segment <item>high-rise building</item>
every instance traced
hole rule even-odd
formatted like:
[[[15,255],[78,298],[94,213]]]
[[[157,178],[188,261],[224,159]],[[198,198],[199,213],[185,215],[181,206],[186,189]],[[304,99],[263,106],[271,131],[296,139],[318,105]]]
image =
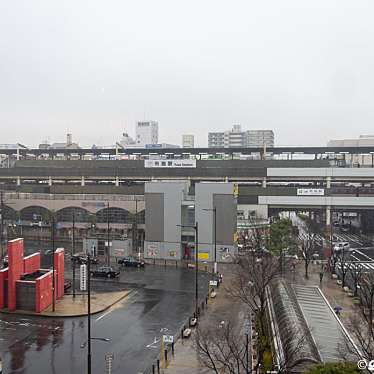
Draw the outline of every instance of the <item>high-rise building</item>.
[[[274,132],[271,130],[250,130],[246,131],[246,147],[274,147]]]
[[[156,121],[138,121],[136,124],[136,144],[140,146],[144,146],[147,144],[157,144],[158,142],[158,122]]]
[[[262,147],[265,145],[268,147],[274,147],[274,134],[272,130],[254,130],[242,131],[241,126],[239,125],[234,125],[232,130],[228,131],[220,132],[210,132],[208,135],[208,147],[213,148],[232,148],[239,147],[237,148],[250,147]]]
[[[185,148],[194,148],[194,135],[187,134],[183,134],[185,135],[182,135],[182,147]]]
[[[241,129],[241,125],[234,125],[232,130],[223,132],[208,132],[208,147],[213,148],[217,148],[244,147],[245,133]]]

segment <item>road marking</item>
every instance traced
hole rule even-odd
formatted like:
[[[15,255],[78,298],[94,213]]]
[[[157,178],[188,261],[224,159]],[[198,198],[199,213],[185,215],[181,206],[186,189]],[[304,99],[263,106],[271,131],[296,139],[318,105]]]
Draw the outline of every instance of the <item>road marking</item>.
[[[161,339],[157,339],[155,336],[154,341],[155,342],[151,342],[153,343],[147,345],[146,348],[156,348],[155,345],[156,344],[159,342],[160,342]]]
[[[359,249],[354,249],[355,252],[367,258],[371,261],[374,261],[372,258],[358,250]]]
[[[112,310],[108,310],[108,311],[99,317],[95,320],[96,322],[100,320],[112,312]]]

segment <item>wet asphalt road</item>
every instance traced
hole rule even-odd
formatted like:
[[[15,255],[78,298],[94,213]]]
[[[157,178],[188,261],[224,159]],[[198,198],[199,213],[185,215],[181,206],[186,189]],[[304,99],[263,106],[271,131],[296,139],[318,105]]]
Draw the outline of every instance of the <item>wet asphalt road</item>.
[[[178,333],[182,325],[194,311],[195,295],[195,272],[191,270],[149,266],[144,269],[129,269],[122,273],[119,281],[96,280],[92,282],[94,290],[133,289],[130,297],[107,311],[92,316],[92,337],[100,337],[111,338],[110,342],[92,340],[92,373],[105,373],[105,353],[114,353],[113,374],[125,373],[127,374],[150,373],[152,364],[155,363],[161,348],[160,338],[163,334],[172,335]],[[58,319],[22,316],[18,316],[0,313],[0,353],[3,359],[4,373],[11,374],[32,374],[49,373],[56,374],[77,373],[81,374],[87,372],[87,348],[81,348],[82,343],[86,342],[87,332],[86,318],[76,318]],[[209,275],[204,273],[200,275],[200,294],[203,299],[206,295]]]

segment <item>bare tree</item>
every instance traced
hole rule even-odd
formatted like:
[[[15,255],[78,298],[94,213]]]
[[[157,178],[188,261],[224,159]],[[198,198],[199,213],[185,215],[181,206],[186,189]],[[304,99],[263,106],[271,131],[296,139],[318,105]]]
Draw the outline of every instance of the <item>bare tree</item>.
[[[349,274],[353,282],[354,292],[354,296],[356,297],[357,295],[358,287],[361,280],[361,278],[363,274],[363,266],[360,264],[362,263],[352,263],[349,269]]]
[[[351,256],[350,252],[343,247],[340,253],[334,254],[335,258],[336,265],[338,265],[339,270],[340,270],[342,283],[342,287],[345,287],[346,283],[346,277],[350,270],[352,266]]]
[[[280,275],[279,262],[272,254],[250,252],[238,259],[238,265],[235,271],[234,278],[230,285],[226,287],[226,290],[230,296],[239,300],[249,307],[250,311],[256,314],[260,327],[260,332],[264,335],[265,327],[266,298],[266,287],[270,285]]]
[[[313,255],[315,254],[317,250],[320,245],[318,242],[318,235],[321,231],[320,227],[317,222],[307,217],[303,218],[303,224],[301,228],[301,234],[299,237],[299,241],[302,258],[304,262],[305,272],[305,278],[309,278],[308,269],[309,271],[309,266],[313,259]]]
[[[313,255],[315,251],[315,234],[313,233],[306,233],[304,235],[300,241],[300,247],[302,255],[302,258],[304,262],[305,272],[305,278],[309,279],[309,274],[308,272],[309,266],[311,262],[313,259]]]
[[[251,373],[253,368],[247,367],[247,347],[245,335],[241,333],[239,326],[232,321],[219,322],[217,319],[208,323],[200,323],[196,331],[195,340],[195,347],[198,353],[200,364],[218,374],[223,374],[227,373],[232,374]]]
[[[360,286],[358,294],[360,298],[360,304],[359,309],[360,313],[352,315],[349,322],[349,330],[351,331],[352,337],[361,353],[361,357],[369,361],[373,359],[374,355],[374,327],[373,323],[374,311],[374,273],[365,273],[361,275]],[[357,349],[348,341],[343,348],[342,352],[346,355],[346,351],[353,355],[358,356]]]

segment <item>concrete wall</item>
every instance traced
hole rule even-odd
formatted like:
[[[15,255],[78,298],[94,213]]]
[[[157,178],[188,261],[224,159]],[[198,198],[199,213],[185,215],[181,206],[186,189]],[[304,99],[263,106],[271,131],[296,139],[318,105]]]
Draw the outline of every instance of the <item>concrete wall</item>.
[[[16,301],[17,309],[33,311],[35,311],[35,282],[33,281],[21,281],[21,280],[16,282]]]
[[[8,280],[8,309],[13,312],[16,308],[16,281],[20,280],[22,274],[24,270],[24,263],[23,258],[24,252],[23,239],[14,239],[16,240],[9,241],[7,250],[8,252],[9,265]]]
[[[184,197],[188,190],[188,184],[185,182],[151,182],[145,184],[146,218],[146,236],[144,246],[144,258],[159,258],[180,260],[182,256],[181,245],[181,227],[177,226],[181,224],[181,219],[182,215],[181,208]]]
[[[229,261],[231,256],[236,254],[236,247],[234,243],[234,234],[236,231],[236,201],[233,194],[234,190],[234,184],[230,183],[199,183],[195,185],[195,218],[199,225],[199,255],[201,260],[214,261],[214,212],[203,210],[216,208],[217,224],[217,262]]]
[[[366,209],[364,208],[374,207],[374,197],[355,197],[351,196],[347,197],[321,196],[259,196],[259,204],[265,205],[282,206],[296,206],[300,207],[307,206],[313,206],[320,207],[325,206],[348,207],[352,207]]]
[[[37,253],[35,253],[24,258],[24,273],[29,274],[33,273],[40,269],[41,268],[40,263],[41,265],[41,257],[39,252]]]
[[[368,178],[366,177],[374,178],[374,168],[318,168],[314,167],[306,168],[307,167],[299,168],[292,167],[290,168],[267,168],[267,176],[270,177],[322,177],[345,178]]]
[[[53,297],[52,284],[52,270],[41,277],[37,278],[35,282],[35,309],[36,313],[39,313],[45,309],[52,304]]]

